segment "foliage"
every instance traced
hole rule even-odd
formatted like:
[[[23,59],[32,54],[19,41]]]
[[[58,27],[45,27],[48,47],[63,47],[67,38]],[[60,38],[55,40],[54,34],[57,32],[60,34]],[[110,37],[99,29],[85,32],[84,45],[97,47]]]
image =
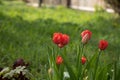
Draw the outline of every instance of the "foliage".
[[[95,5],[94,8],[95,8],[95,12],[105,12],[105,9],[102,7],[98,5]]]
[[[19,66],[15,68],[15,69],[7,71],[8,72],[5,72],[6,68],[5,67],[2,71],[2,73],[4,69],[4,74],[1,74],[3,79],[4,80],[14,80],[12,79],[19,80],[17,79],[22,80],[29,80],[30,78],[31,77],[32,77],[31,73],[28,73],[30,72],[26,69],[25,68],[27,67],[23,66]]]
[[[110,3],[110,5],[115,11],[117,13],[120,15],[120,0],[105,0],[109,5]]]
[[[27,68],[29,67],[23,63],[25,63],[23,59],[17,59],[17,62],[16,60],[14,64],[13,64],[12,68],[6,67],[4,68],[0,68],[0,80],[30,80],[33,76],[32,75]]]

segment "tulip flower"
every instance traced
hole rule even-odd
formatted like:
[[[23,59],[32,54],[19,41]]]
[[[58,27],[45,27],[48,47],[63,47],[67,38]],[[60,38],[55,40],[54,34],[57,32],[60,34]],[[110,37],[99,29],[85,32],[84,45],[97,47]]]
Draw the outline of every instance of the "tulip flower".
[[[61,64],[63,63],[63,58],[61,56],[57,56],[56,60],[56,64],[60,65]]]
[[[53,36],[53,42],[56,44],[60,44],[62,41],[62,33],[54,33]]]
[[[63,34],[62,37],[63,38],[61,43],[64,45],[68,44],[69,40],[69,36],[67,34]]]
[[[105,40],[100,40],[99,45],[99,49],[101,50],[105,50],[108,46],[108,42]]]
[[[89,41],[89,35],[87,33],[82,39],[82,43],[85,44]]]
[[[92,35],[92,32],[88,30],[84,30],[81,34],[82,39],[82,43],[85,44],[89,41]]]
[[[92,32],[89,30],[84,30],[81,34],[82,39],[87,33],[88,35],[88,39],[90,39],[92,35]]]
[[[56,45],[57,43],[57,46],[61,48],[68,44],[69,42],[69,36],[67,34],[63,34],[58,32],[59,33],[54,33],[53,36],[53,41]]]
[[[86,57],[83,56],[81,59],[81,63],[84,64],[85,64],[87,60]]]
[[[98,68],[99,59],[101,52],[101,51],[106,49],[108,45],[108,42],[105,40],[100,40],[100,41],[98,46],[100,50],[96,60],[96,64],[95,62],[96,66],[95,64],[95,69],[93,77],[93,80],[95,80],[96,76],[96,72]]]

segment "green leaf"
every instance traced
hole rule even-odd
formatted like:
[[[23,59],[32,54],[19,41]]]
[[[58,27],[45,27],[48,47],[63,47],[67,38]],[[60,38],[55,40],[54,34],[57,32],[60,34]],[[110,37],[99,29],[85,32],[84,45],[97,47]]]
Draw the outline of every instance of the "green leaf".
[[[86,69],[90,70],[89,69],[91,68],[92,69],[95,65],[96,58],[98,54],[97,53],[93,55],[90,60],[87,61]]]
[[[96,73],[96,80],[106,80],[107,78],[107,67],[103,67],[105,68],[100,68]]]
[[[64,64],[67,69],[68,72],[70,76],[70,80],[76,80],[76,77],[72,66],[70,66],[72,65],[68,63],[70,62],[66,59],[68,59],[66,55],[65,57],[63,53],[62,55],[64,62]]]
[[[93,80],[93,74],[95,67],[94,69],[95,65],[95,62],[98,55],[97,53],[93,55],[89,61],[88,59],[86,66],[83,70],[82,76],[84,73],[86,69],[88,72],[87,71],[88,75],[88,80]]]

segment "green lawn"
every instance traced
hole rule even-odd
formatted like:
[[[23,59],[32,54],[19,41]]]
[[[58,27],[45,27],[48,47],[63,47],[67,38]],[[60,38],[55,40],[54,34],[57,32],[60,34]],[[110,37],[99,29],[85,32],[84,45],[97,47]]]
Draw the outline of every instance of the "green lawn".
[[[75,54],[76,46],[76,45],[80,44],[81,39],[80,34],[83,30],[87,29],[91,30],[93,34],[91,40],[87,46],[85,53],[86,51],[86,53],[89,57],[95,53],[96,52],[93,52],[98,50],[98,43],[100,39],[105,39],[109,42],[109,46],[105,52],[105,54],[103,53],[101,57],[101,61],[105,62],[103,63],[108,63],[113,62],[114,58],[115,60],[119,54],[120,50],[120,18],[115,15],[116,14],[111,14],[104,12],[85,12],[76,10],[68,9],[61,7],[53,8],[55,7],[48,8],[42,7],[44,8],[35,8],[28,6],[27,7],[25,3],[19,2],[5,2],[1,5],[0,3],[0,65],[1,67],[6,66],[11,66],[14,61],[18,58],[22,58],[26,60],[24,61],[30,62],[30,69],[32,73],[33,73],[36,80],[43,80],[46,78],[48,66],[47,49],[48,46],[55,46],[52,42],[52,34],[55,32],[62,32],[68,34],[70,37],[70,42],[66,47],[68,52],[71,56]]]

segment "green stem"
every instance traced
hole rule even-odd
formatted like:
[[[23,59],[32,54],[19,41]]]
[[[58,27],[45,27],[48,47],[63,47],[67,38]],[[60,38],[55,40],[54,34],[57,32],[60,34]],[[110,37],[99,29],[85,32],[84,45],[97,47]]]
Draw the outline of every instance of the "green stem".
[[[83,57],[84,55],[83,50],[85,45],[83,43],[82,46],[81,51]]]
[[[117,80],[116,76],[117,66],[117,61],[115,61],[114,64],[114,80]]]
[[[82,43],[81,53],[80,50],[80,46],[78,47],[77,52],[77,63],[76,66],[77,64],[77,68],[80,63],[80,59],[83,54],[84,56],[83,52],[84,46]],[[80,54],[81,54],[81,55],[80,56]]]
[[[77,65],[77,69],[78,73],[77,76],[77,80],[81,80],[82,76],[80,76],[82,72],[82,68],[81,59],[79,58],[83,57],[81,56],[85,54],[83,52],[84,46],[82,43],[81,53],[80,50],[80,45],[79,48],[78,52]],[[80,77],[81,77],[81,78],[80,79]]]
[[[97,57],[95,68],[94,75],[93,76],[93,80],[95,80],[96,76],[97,69],[98,67],[99,59],[101,52],[100,50],[99,53]]]

